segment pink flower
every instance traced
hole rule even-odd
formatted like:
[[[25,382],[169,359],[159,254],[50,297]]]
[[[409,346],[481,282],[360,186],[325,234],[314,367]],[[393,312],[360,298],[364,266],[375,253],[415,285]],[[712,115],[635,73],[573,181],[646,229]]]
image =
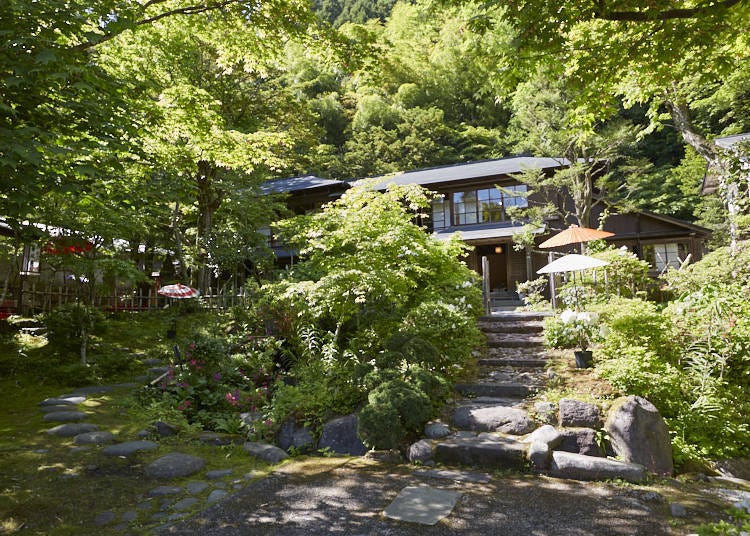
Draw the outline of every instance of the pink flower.
[[[213,380],[216,382],[220,381],[222,377],[220,373],[217,372],[213,374]]]

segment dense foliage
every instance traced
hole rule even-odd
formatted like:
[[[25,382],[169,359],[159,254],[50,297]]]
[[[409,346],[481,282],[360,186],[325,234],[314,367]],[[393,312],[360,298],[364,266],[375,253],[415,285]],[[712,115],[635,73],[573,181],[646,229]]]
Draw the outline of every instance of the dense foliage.
[[[671,271],[667,276],[677,298],[662,310],[655,304],[637,299],[620,299],[608,302],[600,308],[602,319],[608,329],[596,370],[622,392],[641,395],[652,401],[667,420],[673,437],[673,445],[677,462],[682,463],[694,458],[744,456],[750,454],[750,430],[745,416],[750,408],[748,393],[750,373],[750,313],[748,287],[742,283],[748,276],[746,265],[735,265],[725,250],[709,255],[706,259],[680,271]],[[708,273],[712,274],[712,283],[705,280]]]

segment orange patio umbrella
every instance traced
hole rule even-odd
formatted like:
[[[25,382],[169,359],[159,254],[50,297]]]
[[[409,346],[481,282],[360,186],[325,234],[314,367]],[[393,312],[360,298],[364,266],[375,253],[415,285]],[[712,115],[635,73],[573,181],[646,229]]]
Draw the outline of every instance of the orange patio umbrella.
[[[570,227],[553,236],[539,245],[540,248],[552,248],[606,238],[614,235],[614,233],[585,227],[580,227],[576,225],[571,225]]]

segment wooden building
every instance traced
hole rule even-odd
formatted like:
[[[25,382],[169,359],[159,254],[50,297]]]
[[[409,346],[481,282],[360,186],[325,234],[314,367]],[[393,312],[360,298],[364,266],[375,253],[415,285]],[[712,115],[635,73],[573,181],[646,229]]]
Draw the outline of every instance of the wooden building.
[[[518,251],[513,248],[513,236],[522,230],[523,224],[511,220],[507,212],[508,207],[522,207],[549,202],[570,204],[570,198],[559,192],[538,192],[528,195],[527,187],[517,179],[524,170],[537,169],[550,173],[568,164],[565,160],[552,158],[512,157],[423,169],[385,176],[373,187],[384,190],[389,184],[417,184],[439,194],[432,207],[432,216],[426,223],[427,228],[437,239],[447,239],[456,233],[468,244],[475,247],[466,260],[469,266],[482,274],[482,257],[487,257],[490,287],[496,293],[514,293],[516,283],[536,278],[536,271],[549,262],[549,251],[531,247]],[[701,258],[710,230],[675,218],[643,211],[614,214],[611,208],[602,228],[615,234],[606,241],[618,247],[624,246],[651,264],[653,276],[664,271],[669,266],[677,267],[688,258],[693,262]],[[323,203],[335,198],[356,182],[335,181],[309,176],[269,182],[269,191],[289,193],[288,202],[295,213],[318,209]],[[544,225],[534,229],[536,245],[570,224],[558,218],[546,220]],[[592,226],[597,227],[602,210],[598,205],[592,212]],[[278,255],[286,258],[292,253],[275,244]],[[555,250],[560,253],[572,252],[574,248],[570,247]]]

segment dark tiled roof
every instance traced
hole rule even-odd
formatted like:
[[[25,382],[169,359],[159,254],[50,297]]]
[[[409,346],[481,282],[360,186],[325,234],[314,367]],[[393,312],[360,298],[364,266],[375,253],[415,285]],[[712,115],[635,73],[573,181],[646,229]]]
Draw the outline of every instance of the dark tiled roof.
[[[333,186],[337,186],[342,189],[346,189],[350,186],[347,182],[322,178],[312,175],[296,177],[270,180],[265,182],[261,187],[262,193],[279,193],[292,192],[302,190],[310,190]]]
[[[515,174],[531,169],[545,169],[561,167],[568,165],[568,161],[562,158],[536,157],[523,156],[475,162],[464,163],[385,175],[375,178],[383,181],[375,184],[374,189],[383,189],[390,184],[406,185],[407,184],[430,185],[470,179]]]
[[[457,232],[461,239],[465,241],[498,238],[507,238],[524,231],[524,225],[501,223],[493,223],[469,226],[458,226],[441,229],[433,233],[433,236],[441,240],[447,240]],[[543,226],[532,230],[533,234],[539,234],[545,232],[545,227]]]

